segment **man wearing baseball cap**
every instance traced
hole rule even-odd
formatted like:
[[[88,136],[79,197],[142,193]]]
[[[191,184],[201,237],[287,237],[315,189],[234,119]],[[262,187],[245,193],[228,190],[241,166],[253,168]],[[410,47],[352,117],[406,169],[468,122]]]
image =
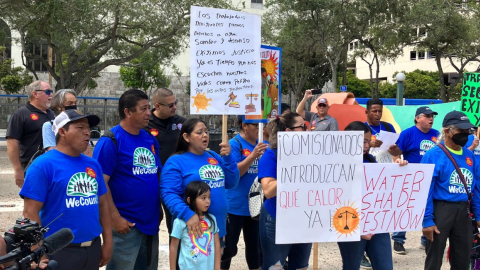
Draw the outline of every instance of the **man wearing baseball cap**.
[[[44,226],[48,224],[50,229],[44,236],[48,236],[63,228],[69,228],[73,232],[74,240],[65,248],[48,257],[58,262],[58,269],[98,269],[109,261],[112,253],[113,243],[111,227],[111,218],[106,194],[107,190],[102,170],[98,162],[94,159],[82,154],[89,145],[90,133],[90,127],[98,125],[100,121],[99,117],[95,115],[84,115],[77,110],[68,110],[59,114],[54,120],[52,128],[56,139],[56,148],[35,159],[28,169],[20,194],[24,199],[24,208],[23,213],[25,217],[35,221]],[[100,238],[101,233],[103,237],[103,247]]]
[[[415,125],[402,131],[397,142],[396,143],[402,152],[404,159],[411,163],[419,163],[427,151],[435,147],[439,133],[438,131],[432,128],[434,117],[439,114],[432,110],[427,106],[421,106],[416,111],[414,121]],[[394,252],[398,254],[405,255],[406,253],[404,246],[406,238],[406,232],[396,232],[392,234],[392,239],[394,242]],[[426,238],[422,236],[420,248],[425,248]]]
[[[314,113],[309,111],[305,111],[305,104],[307,100],[313,96],[312,91],[306,89],[304,97],[298,106],[296,112],[302,116],[305,120],[309,122],[309,130],[316,131],[339,131],[337,120],[329,115],[328,116],[329,104],[327,98],[322,98],[318,99],[316,108],[318,113]]]
[[[435,165],[423,221],[423,233],[428,240],[426,244],[426,252],[425,269],[441,269],[442,262],[447,240],[449,240],[450,250],[450,261],[451,269],[469,269],[469,264],[473,238],[472,229],[472,221],[469,217],[470,204],[475,218],[480,217],[480,164],[476,161],[472,152],[465,146],[472,128],[474,127],[464,113],[457,111],[451,111],[444,117],[441,133],[438,139],[437,146],[426,152],[421,161],[423,163]],[[444,146],[455,162],[464,178],[464,182],[457,171],[452,161],[442,149],[440,145]],[[473,194],[472,201],[468,204],[468,197],[465,184],[469,193]],[[476,225],[480,225],[480,221],[476,221]]]

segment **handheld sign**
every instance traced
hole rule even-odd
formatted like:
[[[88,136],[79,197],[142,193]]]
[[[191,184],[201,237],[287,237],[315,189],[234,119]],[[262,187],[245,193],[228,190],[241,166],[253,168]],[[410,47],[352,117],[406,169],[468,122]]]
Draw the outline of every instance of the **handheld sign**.
[[[190,81],[191,85],[190,114],[231,115],[261,115],[261,108],[260,98],[261,92],[261,78],[258,74],[260,67],[260,36],[261,19],[258,15],[228,10],[191,6],[190,38],[191,62],[191,74]]]
[[[480,73],[464,73],[463,80],[463,85],[461,97],[461,111],[465,113],[469,118],[470,122],[476,126],[480,126]]]
[[[412,231],[421,230],[428,195],[431,183],[434,166],[434,164],[409,164],[401,168],[398,164],[386,164],[373,163],[369,164],[364,164],[364,176],[362,180],[362,192],[363,193],[361,215],[362,227],[361,235],[391,232]]]
[[[362,131],[326,132],[279,132],[278,136],[277,161],[277,201],[276,224],[276,244],[351,241],[360,241],[360,218],[363,165],[363,142],[364,136]]]

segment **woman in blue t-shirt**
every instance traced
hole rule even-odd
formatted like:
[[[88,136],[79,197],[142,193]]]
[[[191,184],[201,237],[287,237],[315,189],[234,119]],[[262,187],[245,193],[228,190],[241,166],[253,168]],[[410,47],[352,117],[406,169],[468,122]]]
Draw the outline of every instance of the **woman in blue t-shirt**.
[[[365,251],[366,252],[371,262],[373,269],[393,269],[392,253],[389,233],[382,233],[378,234],[361,235],[361,241],[347,242],[338,242],[338,244],[342,258],[343,270],[358,270]],[[376,163],[375,158],[369,154],[370,147],[370,143],[372,136],[371,128],[366,124],[359,121],[354,121],[345,128],[345,131],[351,130],[364,131],[364,142],[363,151],[364,155],[363,160],[364,163]],[[409,163],[405,160],[397,159],[395,162],[403,166]]]
[[[259,221],[251,218],[248,203],[248,195],[253,182],[258,174],[258,160],[267,148],[269,146],[262,142],[257,144],[259,130],[258,123],[243,123],[243,116],[239,116],[238,121],[240,128],[240,133],[229,141],[232,149],[231,154],[236,162],[241,176],[239,183],[237,187],[226,191],[227,199],[229,207],[228,213],[227,224],[226,247],[222,256],[221,269],[230,269],[231,260],[238,252],[237,246],[239,239],[240,233],[243,229],[243,236],[245,244],[245,256],[249,269],[259,269],[259,247],[258,243],[259,231]]]
[[[278,118],[269,122],[267,128],[269,134],[270,148],[264,153],[259,162],[258,178],[261,183],[265,196],[267,199],[262,207],[260,218],[260,239],[263,255],[263,269],[268,269],[283,266],[288,256],[288,263],[289,269],[307,269],[312,243],[296,244],[275,244],[276,216],[277,169],[277,133],[280,131],[305,131],[306,127],[303,119],[298,113],[290,112],[282,115]]]
[[[186,186],[192,181],[204,181],[210,186],[211,192],[211,205],[209,211],[215,216],[219,229],[219,235],[222,247],[224,247],[223,237],[226,235],[226,218],[228,209],[228,205],[225,193],[225,189],[235,188],[239,180],[239,172],[236,163],[231,154],[231,149],[229,143],[221,143],[220,155],[224,155],[223,159],[215,152],[206,150],[209,143],[209,137],[208,130],[205,124],[202,120],[195,118],[186,120],[181,129],[175,153],[168,159],[163,168],[160,182],[161,198],[171,213],[174,218],[179,218],[185,221],[190,233],[200,237],[203,233],[199,216],[193,211],[189,207],[184,200],[184,194]]]

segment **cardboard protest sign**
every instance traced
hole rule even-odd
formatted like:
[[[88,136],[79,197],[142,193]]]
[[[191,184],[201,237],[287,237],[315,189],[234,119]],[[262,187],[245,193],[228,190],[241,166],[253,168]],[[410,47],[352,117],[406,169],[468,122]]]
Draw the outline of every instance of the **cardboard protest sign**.
[[[355,241],[360,240],[360,224],[361,190],[363,175],[363,131],[344,131],[340,132],[279,132],[278,136],[277,161],[277,187],[276,244],[324,242]]]
[[[274,119],[281,114],[281,110],[280,106],[281,102],[281,58],[282,52],[281,48],[261,45],[260,53],[261,61],[261,109],[262,115],[247,115],[245,118],[247,123],[254,123],[259,122],[268,123],[268,121]]]
[[[190,114],[261,115],[261,78],[258,74],[260,67],[260,36],[261,19],[259,15],[227,10],[192,6],[190,27],[191,73],[190,81],[191,85],[190,100],[191,107]]]
[[[463,80],[463,85],[461,97],[461,111],[465,113],[469,118],[470,122],[476,126],[480,126],[480,73],[464,73]]]
[[[379,233],[421,230],[428,195],[432,178],[434,164],[411,164],[401,167],[397,164],[371,164],[364,164],[364,176],[362,180],[362,195],[363,193],[361,212],[362,235]]]

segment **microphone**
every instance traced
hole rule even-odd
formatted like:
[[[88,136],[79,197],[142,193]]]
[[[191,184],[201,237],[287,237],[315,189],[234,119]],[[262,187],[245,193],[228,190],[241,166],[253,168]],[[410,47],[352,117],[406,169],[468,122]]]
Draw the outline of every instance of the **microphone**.
[[[34,261],[41,258],[45,254],[52,254],[60,250],[65,247],[73,240],[74,236],[71,230],[67,228],[63,228],[44,239],[43,245],[36,249],[29,255],[25,257],[19,261],[20,264],[24,264],[28,262]]]
[[[70,244],[71,242],[74,238],[74,236],[71,230],[67,228],[63,228],[48,237],[44,239],[44,242],[42,246],[45,248],[45,253],[48,254],[52,254],[60,250]]]

